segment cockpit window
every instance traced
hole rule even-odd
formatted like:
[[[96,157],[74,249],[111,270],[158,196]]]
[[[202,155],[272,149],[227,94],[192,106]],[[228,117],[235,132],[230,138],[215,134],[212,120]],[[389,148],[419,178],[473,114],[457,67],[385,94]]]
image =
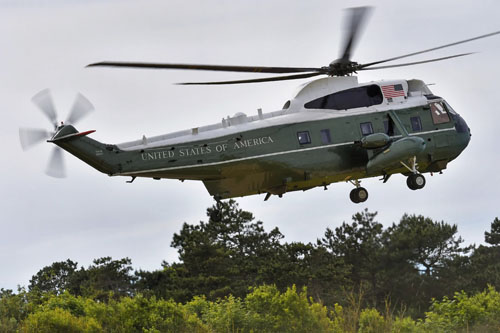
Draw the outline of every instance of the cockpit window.
[[[362,107],[368,107],[374,105],[381,104],[383,101],[383,96],[380,87],[377,85],[368,85],[370,86],[357,87],[337,92],[311,101],[305,104],[305,108],[310,109],[324,109],[343,110]]]
[[[447,109],[445,105],[441,102],[431,102],[433,103],[429,103],[431,113],[434,125],[435,124],[437,124],[446,123],[450,121],[450,119],[446,109]]]

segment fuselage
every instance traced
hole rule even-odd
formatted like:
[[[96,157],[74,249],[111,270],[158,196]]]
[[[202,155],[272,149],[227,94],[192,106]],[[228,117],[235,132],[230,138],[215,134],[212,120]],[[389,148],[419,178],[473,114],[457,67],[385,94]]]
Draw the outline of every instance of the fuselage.
[[[464,120],[441,98],[433,95],[424,83],[418,80],[395,80],[358,84],[356,76],[316,80],[304,85],[282,110],[250,116],[239,113],[216,124],[120,144],[99,146],[98,142],[86,137],[57,144],[101,171],[111,175],[203,181],[210,194],[221,199],[264,193],[280,195],[289,191],[303,190],[336,182],[408,172],[405,161],[415,156],[420,173],[440,171],[463,151],[470,139],[470,132]],[[383,132],[390,140],[371,147],[361,144],[362,138]],[[404,149],[397,152],[397,142],[402,146],[404,136],[421,138],[418,150]]]

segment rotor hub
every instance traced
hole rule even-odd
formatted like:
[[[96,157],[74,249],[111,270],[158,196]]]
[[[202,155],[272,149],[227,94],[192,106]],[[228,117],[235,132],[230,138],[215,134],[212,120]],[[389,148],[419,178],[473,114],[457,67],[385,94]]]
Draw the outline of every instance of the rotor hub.
[[[332,76],[347,76],[357,72],[359,65],[357,62],[349,61],[335,60],[326,67],[322,67],[327,75]]]

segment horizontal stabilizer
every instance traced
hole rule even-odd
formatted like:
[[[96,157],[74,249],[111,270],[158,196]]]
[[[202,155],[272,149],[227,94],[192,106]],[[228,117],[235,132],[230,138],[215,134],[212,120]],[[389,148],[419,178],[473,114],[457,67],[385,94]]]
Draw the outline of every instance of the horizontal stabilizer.
[[[46,141],[48,142],[55,142],[69,139],[79,137],[86,136],[90,134],[95,132],[97,130],[89,130],[89,131],[74,133],[58,137],[54,137],[53,139],[49,140]]]

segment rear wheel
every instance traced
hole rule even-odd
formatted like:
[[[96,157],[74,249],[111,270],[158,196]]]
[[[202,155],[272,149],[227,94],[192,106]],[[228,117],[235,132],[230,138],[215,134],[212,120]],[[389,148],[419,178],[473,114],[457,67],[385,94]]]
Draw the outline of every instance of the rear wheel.
[[[350,193],[350,198],[353,203],[360,203],[365,202],[368,198],[368,193],[366,189],[362,187],[360,187],[353,189]]]

